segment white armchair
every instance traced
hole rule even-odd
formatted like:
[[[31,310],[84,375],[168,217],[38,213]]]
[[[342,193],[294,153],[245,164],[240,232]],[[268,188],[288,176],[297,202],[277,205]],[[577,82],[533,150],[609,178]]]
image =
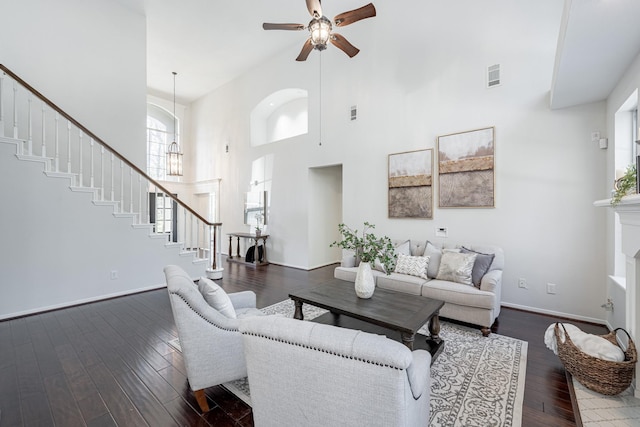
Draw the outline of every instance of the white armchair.
[[[246,366],[243,351],[242,337],[238,329],[239,320],[227,317],[210,306],[187,273],[178,266],[171,265],[164,268],[168,291],[190,386],[202,411],[207,413],[209,409],[204,391],[205,388],[246,377]],[[260,312],[256,308],[256,295],[251,290],[228,295],[239,318],[246,317]]]
[[[257,427],[272,426],[426,426],[429,419],[430,380],[430,354],[423,350],[410,351],[407,347],[386,337],[349,329],[280,317],[267,316],[259,319],[251,318],[241,320],[240,327],[244,341],[254,421]]]

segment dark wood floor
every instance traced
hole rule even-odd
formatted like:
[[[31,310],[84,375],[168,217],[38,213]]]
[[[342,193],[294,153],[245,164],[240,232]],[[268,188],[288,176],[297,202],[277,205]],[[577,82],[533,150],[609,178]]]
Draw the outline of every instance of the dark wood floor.
[[[212,411],[202,415],[189,390],[181,354],[168,345],[167,341],[177,337],[166,289],[162,289],[106,301],[0,322],[0,426],[195,426],[253,426],[251,408],[220,386],[206,389]],[[544,330],[557,318],[504,308],[493,332],[529,341],[523,426],[574,426],[575,422],[563,368],[555,355],[545,348],[543,341]],[[229,292],[252,290],[256,292],[259,308],[286,299],[290,290],[317,284],[332,277],[333,267],[327,267],[308,272],[274,265],[255,270],[238,264],[225,264],[225,274],[221,284]],[[605,328],[573,321],[584,330],[594,333],[603,333]]]

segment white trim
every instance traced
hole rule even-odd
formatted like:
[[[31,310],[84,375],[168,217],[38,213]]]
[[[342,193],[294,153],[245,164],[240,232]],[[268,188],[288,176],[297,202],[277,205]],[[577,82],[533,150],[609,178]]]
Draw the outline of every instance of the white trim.
[[[42,307],[35,309],[1,315],[0,316],[0,321],[3,320],[27,316],[74,306],[105,300],[138,293],[164,288],[166,287],[166,283],[156,285],[152,285],[147,287],[135,289],[89,298],[68,302],[60,304]]]
[[[555,316],[599,324],[606,325],[606,321],[603,319],[598,319],[590,317],[582,316],[566,313],[543,309],[515,304],[505,302],[501,302],[501,306],[511,308],[537,313]]]

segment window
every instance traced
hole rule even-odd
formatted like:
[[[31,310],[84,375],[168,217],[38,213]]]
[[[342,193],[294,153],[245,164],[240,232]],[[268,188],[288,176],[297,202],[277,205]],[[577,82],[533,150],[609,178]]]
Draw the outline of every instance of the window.
[[[174,133],[174,115],[163,108],[153,104],[147,104],[147,172],[150,177],[157,180],[178,180],[178,177],[169,177],[166,173],[166,154],[169,144],[173,141]],[[179,126],[178,118],[175,118],[176,128],[176,142],[180,143]]]
[[[150,218],[150,222],[155,225],[155,233],[165,233],[169,235],[169,241],[177,242],[177,215],[174,214],[177,212],[177,202],[164,194],[158,193],[149,193]]]

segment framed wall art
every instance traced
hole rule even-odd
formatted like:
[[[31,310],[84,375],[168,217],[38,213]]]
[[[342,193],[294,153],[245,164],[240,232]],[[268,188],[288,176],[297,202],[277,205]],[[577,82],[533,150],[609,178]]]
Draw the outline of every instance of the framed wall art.
[[[495,142],[495,127],[481,129],[442,136],[438,136],[438,166],[439,208],[490,208],[495,207],[495,171],[494,164]]]
[[[388,217],[393,218],[420,218],[433,219],[433,178],[432,174],[433,166],[433,149],[421,150],[388,155]]]

